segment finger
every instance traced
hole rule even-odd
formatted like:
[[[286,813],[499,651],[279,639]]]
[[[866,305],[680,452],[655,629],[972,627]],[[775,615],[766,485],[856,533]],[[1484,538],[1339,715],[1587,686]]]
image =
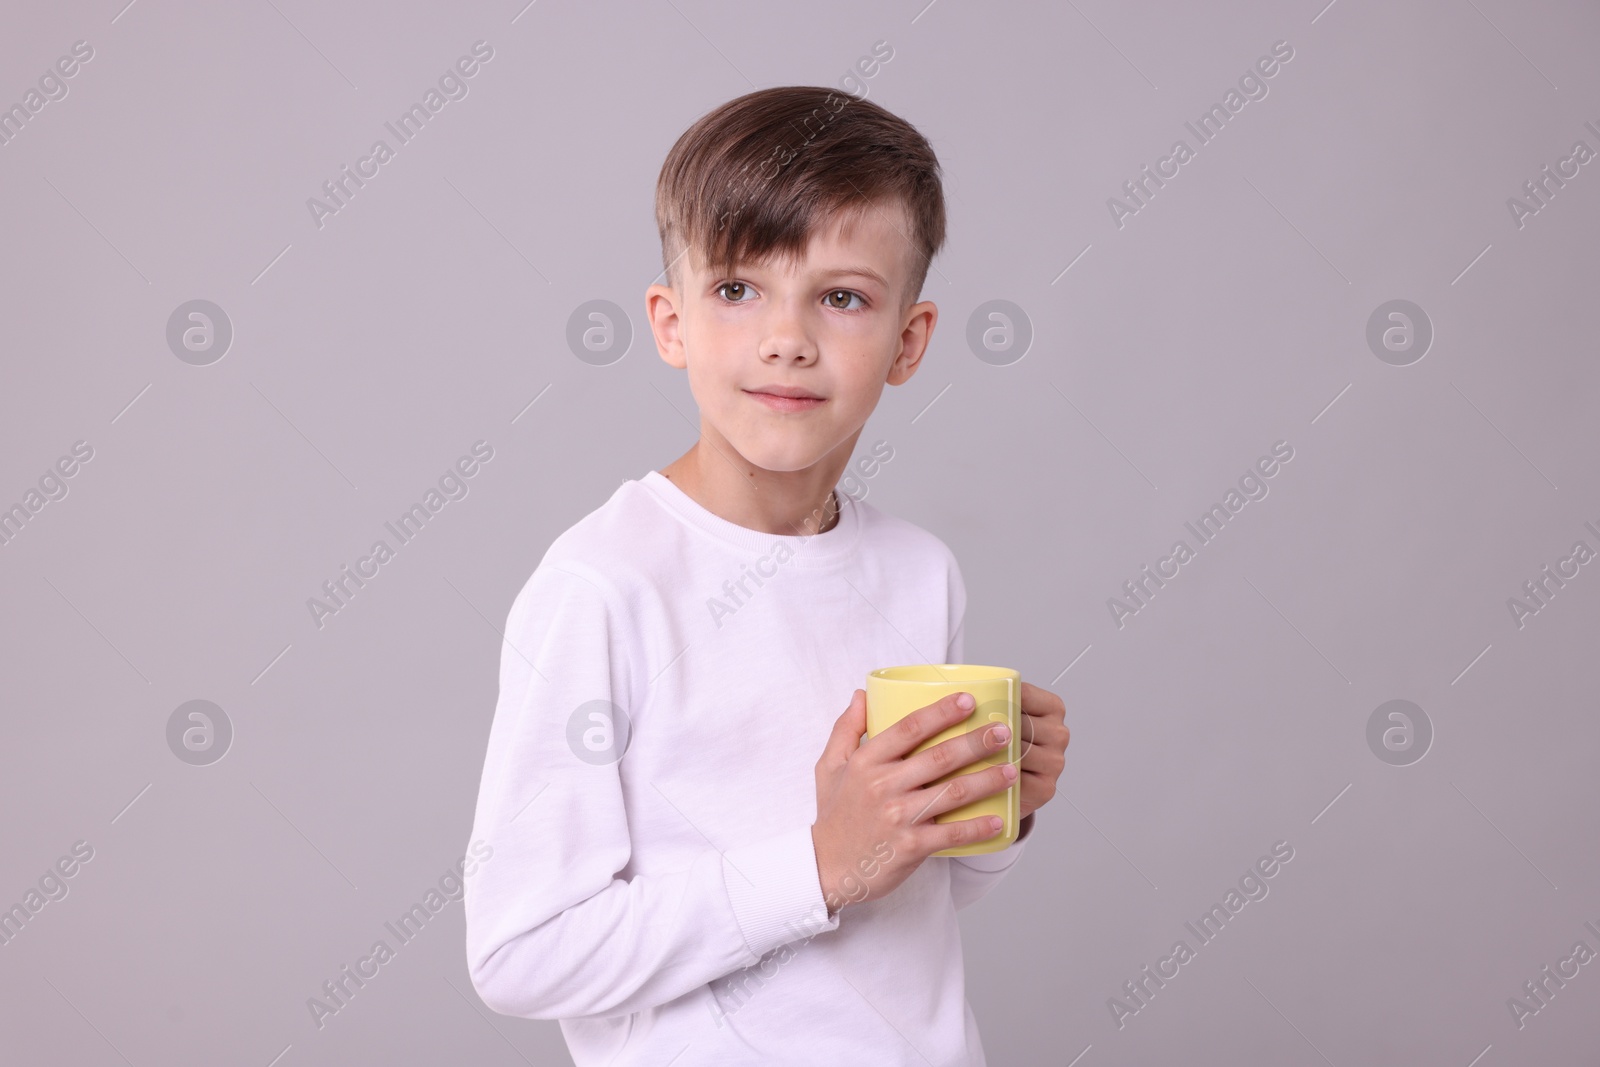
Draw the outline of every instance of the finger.
[[[1028,755],[1040,741],[1041,724],[1047,724],[1047,719],[1029,714],[1024,714],[1018,717],[1019,737],[1018,748],[1019,754],[1018,763]]]
[[[1018,769],[1028,776],[1048,777],[1052,781],[1061,775],[1067,765],[1066,757],[1062,757],[1060,749],[1034,749],[1028,760],[1018,764]]]
[[[1040,759],[1059,758],[1066,748],[1070,740],[1070,731],[1065,724],[1046,717],[1025,717],[1021,724],[1021,748],[1022,758],[1027,760],[1030,767],[1036,766]]]
[[[971,773],[958,775],[944,782],[933,784],[912,792],[913,801],[920,800],[911,821],[912,825],[929,820],[970,802],[994,795],[1008,788],[1020,778],[1020,772],[1008,775],[1008,771],[1016,769],[1010,764],[1002,764]]]
[[[993,838],[1003,831],[1004,823],[1001,818],[994,816],[980,816],[972,819],[958,820],[942,824],[934,824],[926,828],[924,839],[930,855],[935,852]]]
[[[846,761],[860,745],[860,739],[866,728],[866,707],[865,692],[859,688],[853,691],[850,704],[835,722],[819,762],[836,763]]]
[[[1025,738],[1031,735],[1033,748],[1053,751],[1059,754],[1065,750],[1070,740],[1070,732],[1064,723],[1040,718],[1036,718],[1022,724]]]
[[[1003,723],[984,723],[978,727],[905,758],[901,781],[909,787],[932,783],[956,773],[979,760],[1004,753],[1009,743],[1009,736],[1001,737],[1001,731],[1010,729]]]
[[[919,745],[951,726],[960,722],[972,713],[972,707],[962,708],[958,700],[963,697],[974,701],[971,693],[952,693],[929,705],[911,712],[867,742],[862,751],[874,762],[885,763],[903,758]]]
[[[1019,799],[1021,810],[1025,813],[1035,810],[1053,798],[1057,791],[1057,777],[1054,775],[1025,772],[1020,777]]]
[[[1064,702],[1059,695],[1051,691],[1024,681],[1021,685],[1019,697],[1022,709],[1026,714],[1062,719],[1065,713]]]

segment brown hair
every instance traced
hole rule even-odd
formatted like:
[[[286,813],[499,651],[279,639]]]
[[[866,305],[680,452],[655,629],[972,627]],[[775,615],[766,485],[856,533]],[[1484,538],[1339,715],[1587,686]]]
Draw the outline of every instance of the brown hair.
[[[875,103],[818,86],[786,86],[756,91],[726,102],[700,118],[682,134],[667,155],[658,178],[655,207],[668,283],[674,284],[676,261],[691,247],[698,258],[721,273],[732,274],[738,262],[776,257],[793,260],[803,255],[813,229],[838,212],[863,212],[899,202],[909,218],[910,272],[902,303],[907,306],[919,294],[932,258],[945,241],[945,215],[939,164],[930,143],[911,125]]]

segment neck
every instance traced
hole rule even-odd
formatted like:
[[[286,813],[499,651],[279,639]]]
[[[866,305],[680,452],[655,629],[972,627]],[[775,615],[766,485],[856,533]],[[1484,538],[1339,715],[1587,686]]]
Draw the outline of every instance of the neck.
[[[840,502],[832,489],[843,470],[843,460],[835,463],[831,457],[803,471],[787,472],[768,471],[750,464],[730,447],[714,448],[703,438],[681,457],[660,472],[708,511],[739,526],[777,535],[808,536],[834,529],[839,520]],[[842,450],[846,460],[849,448]]]

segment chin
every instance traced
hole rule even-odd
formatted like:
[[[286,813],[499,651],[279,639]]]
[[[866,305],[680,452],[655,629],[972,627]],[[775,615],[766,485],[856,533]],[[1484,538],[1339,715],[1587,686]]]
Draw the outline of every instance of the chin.
[[[764,470],[775,472],[791,472],[805,470],[820,462],[827,453],[826,449],[817,449],[779,442],[768,441],[738,447],[741,456],[748,462]]]

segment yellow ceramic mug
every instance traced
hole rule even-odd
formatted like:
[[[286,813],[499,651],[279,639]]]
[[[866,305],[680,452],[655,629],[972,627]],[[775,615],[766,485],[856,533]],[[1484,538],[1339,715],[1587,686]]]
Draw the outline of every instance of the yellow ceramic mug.
[[[900,719],[951,694],[964,691],[972,694],[976,703],[970,716],[915,747],[914,753],[991,723],[1004,723],[1011,731],[1005,747],[934,781],[929,787],[934,788],[955,777],[1006,761],[1018,766],[1021,756],[1020,672],[1014,669],[968,664],[925,664],[878,669],[868,673],[866,687],[868,738],[873,737]],[[1019,776],[1007,789],[934,816],[934,823],[944,823],[992,815],[1003,819],[1002,831],[992,838],[935,852],[935,856],[973,855],[1003,850],[1016,840],[1020,818]]]

